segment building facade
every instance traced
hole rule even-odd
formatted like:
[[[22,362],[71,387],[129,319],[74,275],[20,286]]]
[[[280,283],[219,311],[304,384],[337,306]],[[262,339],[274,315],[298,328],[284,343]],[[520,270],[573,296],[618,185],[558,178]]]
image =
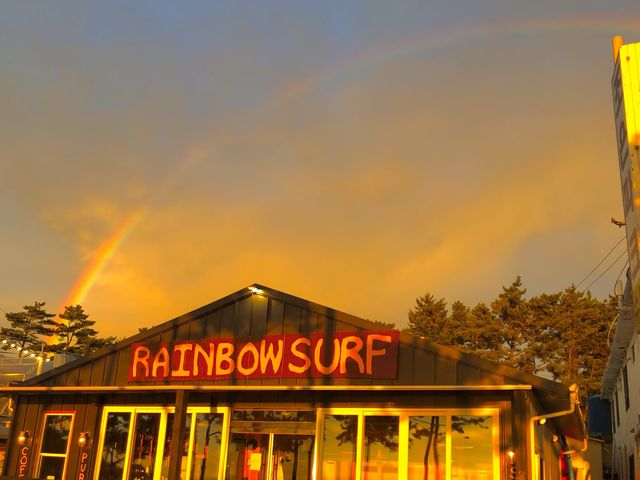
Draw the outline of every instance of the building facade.
[[[624,45],[621,37],[615,37],[613,43],[614,71],[612,79],[613,101],[624,216],[629,260],[629,265],[624,292],[619,297],[619,313],[612,340],[611,349],[603,381],[602,397],[610,401],[613,439],[611,458],[614,478],[635,480],[640,477],[640,361],[635,361],[640,345],[640,260],[639,239],[640,211],[638,207],[640,200],[640,43]]]
[[[486,479],[559,479],[571,469],[571,450],[583,447],[586,436],[575,389],[422,340],[404,332],[380,330],[380,325],[256,284],[88,356],[1,391],[14,397],[15,411],[2,478],[134,480],[189,479],[269,480]]]

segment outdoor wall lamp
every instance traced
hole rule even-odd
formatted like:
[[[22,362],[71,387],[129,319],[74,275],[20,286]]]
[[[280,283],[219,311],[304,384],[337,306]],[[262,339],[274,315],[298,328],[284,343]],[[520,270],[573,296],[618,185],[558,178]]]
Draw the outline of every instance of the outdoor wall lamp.
[[[30,437],[30,435],[29,431],[20,431],[19,436],[18,434],[17,442],[19,446],[23,446],[27,444]]]
[[[514,450],[509,450],[507,453],[507,460],[508,478],[511,480],[515,480],[517,477],[517,471],[515,459],[516,454]]]
[[[90,432],[86,431],[81,433],[78,439],[78,446],[81,448],[86,447],[89,442],[91,437]]]

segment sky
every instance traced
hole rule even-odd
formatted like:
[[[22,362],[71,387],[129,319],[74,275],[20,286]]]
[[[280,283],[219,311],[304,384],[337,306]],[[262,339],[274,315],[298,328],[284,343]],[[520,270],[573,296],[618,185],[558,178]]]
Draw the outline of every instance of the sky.
[[[611,96],[611,38],[620,33],[628,43],[640,41],[640,4],[637,0],[579,1],[468,0],[450,1],[221,1],[55,2],[5,1],[0,11],[0,315],[42,300],[56,314],[69,304],[82,304],[102,335],[130,336],[257,282],[365,318],[404,325],[417,297],[426,293],[471,304],[492,301],[503,286],[522,276],[528,295],[561,290],[580,281],[613,249],[599,269],[580,285],[602,299],[612,291],[626,260],[623,230],[610,223],[611,217],[623,218]]]

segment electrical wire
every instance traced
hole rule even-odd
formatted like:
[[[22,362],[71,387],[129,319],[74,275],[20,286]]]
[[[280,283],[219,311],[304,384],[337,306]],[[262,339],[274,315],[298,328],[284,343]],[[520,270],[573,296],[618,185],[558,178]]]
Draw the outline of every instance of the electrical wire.
[[[629,264],[629,260],[628,257],[623,266],[623,267],[618,275],[616,279],[616,283],[618,281]]]
[[[625,255],[627,254],[626,250],[625,249],[618,257],[597,277],[584,289],[584,291],[588,291],[590,287],[594,284],[606,273]]]
[[[578,287],[586,281],[597,269],[600,265],[602,265],[612,252],[625,240],[626,236],[620,239],[594,268],[576,285],[576,289]]]

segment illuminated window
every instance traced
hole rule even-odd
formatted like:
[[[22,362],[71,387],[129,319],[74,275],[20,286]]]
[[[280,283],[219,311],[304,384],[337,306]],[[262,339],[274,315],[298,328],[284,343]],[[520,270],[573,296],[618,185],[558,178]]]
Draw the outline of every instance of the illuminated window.
[[[148,480],[152,479],[167,480],[169,471],[169,462],[173,446],[171,441],[174,418],[173,408],[163,407],[115,407],[109,406],[104,409],[101,431],[104,432],[99,438],[98,456],[99,460],[94,478],[102,480]],[[224,423],[226,409],[217,410],[206,407],[191,407],[186,415],[183,438],[178,446],[180,478],[204,480],[217,480],[219,476],[221,430]],[[208,419],[212,419],[210,431],[209,444],[204,440],[207,430]]]
[[[398,472],[399,423],[399,417],[395,416],[389,416],[373,415],[364,417],[364,437],[365,441],[364,452],[363,476],[364,480],[380,480],[397,477]]]
[[[451,416],[451,480],[465,479],[484,480],[493,478],[493,433],[491,416],[478,416],[464,415],[464,416]]]
[[[66,463],[70,442],[70,434],[72,430],[73,420],[74,416],[73,413],[52,413],[45,414],[45,415],[39,462],[39,478],[44,478],[54,480],[60,480],[64,478]]]
[[[106,425],[104,432],[102,454],[100,468],[100,478],[106,480],[121,480],[124,472],[126,455],[129,433],[129,428],[131,417],[131,413],[124,413],[114,412],[107,414]]]
[[[351,480],[355,478],[356,462],[356,450],[358,430],[358,415],[337,415],[327,414],[324,416],[323,443],[322,476],[323,480]]]
[[[500,478],[499,438],[498,429],[498,408],[429,411],[425,410],[336,408],[323,410],[323,433],[319,450],[321,480],[352,480],[357,477],[356,472],[360,469],[362,480],[379,480],[404,477],[408,480],[440,479],[461,480],[496,480]]]
[[[409,420],[408,459],[408,480],[422,480],[426,478],[439,478],[444,479],[446,475],[446,441],[447,425],[445,416],[410,416]]]

